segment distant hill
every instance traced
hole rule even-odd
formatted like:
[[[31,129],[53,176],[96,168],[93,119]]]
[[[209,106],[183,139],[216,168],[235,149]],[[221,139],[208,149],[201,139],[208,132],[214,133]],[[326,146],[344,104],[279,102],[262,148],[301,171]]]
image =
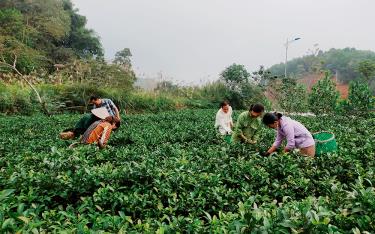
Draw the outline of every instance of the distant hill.
[[[297,82],[304,85],[307,89],[308,92],[310,92],[312,88],[317,82],[325,77],[326,76],[322,73],[318,73],[316,74],[312,74],[306,75],[298,80]],[[349,85],[338,81],[339,79],[334,74],[331,79],[333,80],[336,86],[337,91],[339,91],[340,97],[340,98],[344,99],[348,98],[349,86]]]
[[[352,80],[360,77],[358,70],[357,71],[359,62],[366,60],[370,60],[375,61],[375,52],[372,51],[358,50],[354,48],[347,48],[343,49],[331,49],[325,52],[320,50],[305,56],[288,61],[288,65],[287,69],[289,75],[295,76],[297,78],[302,78],[306,76],[306,75],[319,73],[318,71],[322,69],[332,71],[333,74],[337,74],[339,82],[345,84]],[[281,64],[274,65],[269,68],[270,72],[275,75],[282,76],[284,75],[284,63],[279,63]]]

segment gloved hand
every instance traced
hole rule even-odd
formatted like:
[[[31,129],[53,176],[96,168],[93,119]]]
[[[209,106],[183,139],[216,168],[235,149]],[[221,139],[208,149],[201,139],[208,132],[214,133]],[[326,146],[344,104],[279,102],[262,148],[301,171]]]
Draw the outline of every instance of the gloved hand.
[[[271,154],[267,152],[260,152],[260,155],[263,156],[269,156]]]

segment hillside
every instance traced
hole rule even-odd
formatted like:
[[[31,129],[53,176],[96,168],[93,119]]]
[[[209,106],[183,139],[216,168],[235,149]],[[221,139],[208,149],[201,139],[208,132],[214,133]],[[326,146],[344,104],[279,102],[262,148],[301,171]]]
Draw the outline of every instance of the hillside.
[[[57,0],[36,0],[32,1],[12,0],[0,0],[0,53],[5,61],[11,65],[17,57],[17,67],[21,72],[28,73],[35,70],[46,69],[44,70],[54,71],[54,64],[65,64],[77,59],[82,59],[99,58],[103,56],[103,50],[99,38],[94,31],[86,28],[86,17],[79,15],[70,0],[59,1]]]
[[[343,83],[347,83],[352,80],[360,77],[361,75],[358,70],[360,62],[367,60],[375,62],[375,52],[372,51],[358,50],[354,48],[346,48],[344,49],[331,49],[328,51],[318,51],[309,55],[298,58],[288,61],[288,74],[289,74],[298,78],[302,78],[307,75],[316,73],[320,70],[330,70],[334,74],[338,74],[338,81]],[[280,76],[284,75],[284,71],[285,67],[283,62],[270,67],[269,70],[273,74]]]

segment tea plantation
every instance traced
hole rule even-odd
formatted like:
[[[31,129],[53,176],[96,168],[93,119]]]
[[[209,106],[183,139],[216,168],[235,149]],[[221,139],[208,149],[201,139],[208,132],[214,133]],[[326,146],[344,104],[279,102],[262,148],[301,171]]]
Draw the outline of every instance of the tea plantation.
[[[261,142],[258,146],[228,145],[213,130],[215,110],[187,110],[176,112],[129,116],[125,118],[127,123],[111,136],[108,149],[100,150],[93,146],[82,146],[72,149],[67,148],[71,141],[63,141],[58,138],[60,130],[73,126],[79,115],[62,115],[50,117],[0,117],[0,233],[179,233],[371,233],[375,232],[375,117],[295,117],[313,132],[327,130],[335,133],[339,148],[338,153],[324,155],[311,159],[294,153],[273,155],[269,157],[261,157],[256,148],[263,150],[272,144],[275,132],[264,128]]]

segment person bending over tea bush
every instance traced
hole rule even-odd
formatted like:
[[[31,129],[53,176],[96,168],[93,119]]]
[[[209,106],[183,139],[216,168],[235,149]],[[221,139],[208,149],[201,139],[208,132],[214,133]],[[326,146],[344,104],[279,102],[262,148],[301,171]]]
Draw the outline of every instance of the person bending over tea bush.
[[[95,111],[102,108],[103,108],[107,111],[105,116],[113,116],[119,119],[120,121],[120,117],[119,110],[113,102],[112,100],[108,99],[102,99],[96,96],[91,96],[89,102],[94,105],[94,109],[93,110],[92,109],[90,114],[85,114],[76,124],[74,128],[66,129],[62,132],[60,134],[60,138],[64,140],[66,140],[73,139],[82,135],[88,129],[90,125],[96,121],[102,119],[95,113],[102,113],[100,109],[100,111]]]
[[[253,104],[255,105],[251,105],[249,111],[246,111],[240,114],[237,121],[236,125],[235,130],[232,136],[232,142],[239,142],[251,144],[256,144],[259,137],[259,131],[262,126],[261,127],[261,122],[259,118],[262,114],[264,111],[264,106],[261,104]]]
[[[315,142],[311,134],[304,125],[297,121],[283,115],[275,112],[276,113],[266,113],[263,118],[263,123],[270,128],[277,129],[277,134],[276,139],[271,148],[267,152],[262,154],[265,156],[269,155],[277,150],[281,145],[283,140],[285,139],[287,140],[287,144],[283,152],[288,152],[296,148],[300,149],[300,153],[306,156],[315,157]]]

